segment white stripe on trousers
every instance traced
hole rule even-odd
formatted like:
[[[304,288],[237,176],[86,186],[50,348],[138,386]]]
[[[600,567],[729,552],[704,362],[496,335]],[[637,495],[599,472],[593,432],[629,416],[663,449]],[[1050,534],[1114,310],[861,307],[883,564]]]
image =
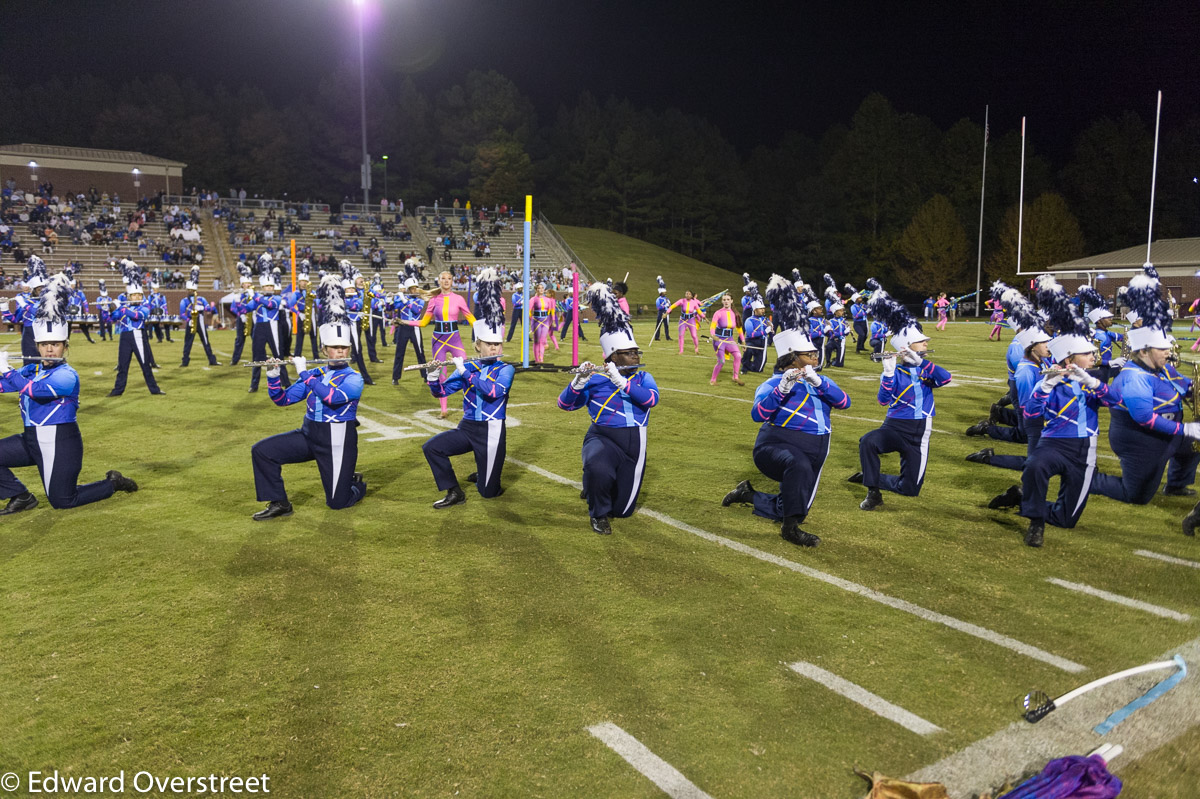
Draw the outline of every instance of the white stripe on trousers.
[[[135,349],[137,353],[139,361],[139,365],[146,362],[146,358],[144,350],[144,344],[141,329],[136,329],[131,331],[134,337],[135,345]]]
[[[343,459],[346,431],[346,422],[329,422],[329,428],[331,452],[333,470],[332,475],[332,481],[330,493],[331,497],[336,494]]]
[[[647,438],[647,428],[643,426],[638,428],[639,434],[639,449],[638,458],[635,467],[634,479],[628,502],[622,513],[628,513],[633,504],[635,499],[638,494],[643,476],[645,462]]]
[[[485,485],[490,484],[496,457],[498,450],[501,433],[504,425],[504,420],[489,420],[487,423],[488,427],[487,440],[487,454],[486,467],[484,479],[480,484]]]
[[[45,425],[36,427],[37,442],[42,456],[42,476],[47,499],[50,495],[50,486],[55,462],[57,425]]]
[[[826,438],[826,451],[822,461],[821,467],[815,478],[807,507],[805,509],[805,515],[808,514],[817,494],[821,477],[827,458],[830,447],[832,436],[828,435]]]
[[[932,431],[933,416],[929,415],[925,417],[925,429],[921,440],[920,449],[921,457],[920,466],[917,478],[918,485],[923,481],[923,477],[927,466],[929,449],[929,441]]]
[[[1097,456],[1097,435],[1094,434],[1089,437],[1089,446],[1084,477],[1078,500],[1072,513],[1072,517],[1079,513],[1080,506],[1087,500],[1090,486],[1096,466]]]

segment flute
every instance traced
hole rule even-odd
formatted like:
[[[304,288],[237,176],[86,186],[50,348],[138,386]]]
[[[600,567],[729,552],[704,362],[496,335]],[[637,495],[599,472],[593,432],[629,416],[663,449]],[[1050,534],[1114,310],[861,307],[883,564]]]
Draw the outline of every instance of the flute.
[[[266,360],[253,362],[249,362],[242,364],[245,367],[269,367],[289,365],[293,365],[293,359],[288,359],[284,360],[271,358]],[[345,363],[351,359],[348,358],[338,360],[332,359],[308,359],[307,364],[316,364]]]
[[[872,353],[870,356],[870,360],[874,362],[879,362],[887,358],[898,357],[899,353]],[[930,349],[923,352],[915,353],[922,356],[929,354],[933,354],[935,351],[934,349]]]
[[[31,362],[55,363],[64,362],[66,357],[50,357],[28,356],[19,356],[20,360]]]
[[[567,374],[580,375],[589,375],[595,373],[603,373],[607,367],[603,364],[589,364],[585,366],[574,367],[570,369],[564,370]],[[617,367],[620,372],[635,371],[640,368],[640,364],[636,365],[630,365]]]
[[[436,360],[425,363],[417,364],[404,367],[402,371],[426,370],[430,371],[440,369],[444,367],[453,365],[453,360]]]

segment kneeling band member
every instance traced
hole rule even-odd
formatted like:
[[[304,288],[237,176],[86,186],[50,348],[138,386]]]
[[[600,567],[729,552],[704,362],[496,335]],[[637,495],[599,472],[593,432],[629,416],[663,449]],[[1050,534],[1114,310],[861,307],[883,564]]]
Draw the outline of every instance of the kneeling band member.
[[[644,474],[649,411],[659,403],[659,391],[653,378],[648,372],[638,371],[641,353],[633,337],[628,315],[619,306],[611,290],[604,283],[594,283],[590,290],[592,307],[601,332],[600,343],[606,360],[602,368],[586,362],[579,367],[580,372],[563,391],[557,402],[561,409],[571,411],[586,407],[593,421],[584,438],[582,450],[583,474],[583,497],[588,503],[591,529],[598,534],[611,534],[610,517],[626,518],[634,513]]]
[[[454,357],[455,372],[445,381],[440,381],[440,370],[428,370],[427,381],[433,396],[441,399],[463,391],[463,416],[457,428],[438,434],[421,446],[439,489],[447,494],[432,505],[440,510],[467,501],[450,462],[452,456],[473,452],[477,469],[467,480],[475,483],[482,498],[492,498],[502,494],[501,477],[506,451],[506,410],[509,392],[515,372],[514,367],[499,360],[503,352],[504,332],[504,309],[501,303],[501,279],[493,268],[485,268],[478,276],[477,308],[481,316],[473,323],[474,347],[480,357],[469,361]]]
[[[754,465],[767,477],[780,483],[778,495],[755,491],[748,480],[740,482],[722,501],[724,507],[739,502],[752,504],[756,515],[782,523],[781,537],[793,544],[812,547],[821,542],[817,536],[800,529],[812,506],[830,445],[830,409],[848,409],[851,400],[834,382],[814,371],[819,359],[816,347],[805,333],[807,322],[792,285],[787,279],[774,274],[768,287],[767,295],[781,324],[781,331],[774,337],[778,356],[773,375],[757,389],[751,413],[752,420],[762,423],[753,450]]]
[[[251,451],[257,499],[268,503],[266,508],[252,516],[256,521],[289,515],[293,512],[281,475],[282,465],[316,461],[329,508],[337,509],[350,508],[365,495],[366,484],[361,474],[356,472],[357,452],[356,410],[364,385],[362,377],[349,366],[352,330],[346,316],[340,281],[330,274],[324,278],[319,288],[319,307],[324,323],[320,325],[319,335],[329,360],[325,367],[309,370],[305,358],[298,356],[291,358],[298,372],[297,381],[286,388],[282,384],[280,366],[269,367],[267,374],[269,396],[276,405],[285,406],[304,401],[308,408],[301,428],[267,438],[254,445]]]
[[[37,466],[48,501],[54,509],[71,508],[109,498],[117,490],[131,492],[137,490],[137,483],[115,471],[108,471],[105,479],[83,485],[77,484],[83,457],[83,444],[76,418],[79,402],[80,379],[77,373],[66,361],[68,330],[67,313],[71,298],[68,278],[60,274],[50,280],[36,306],[32,328],[39,355],[36,362],[15,370],[10,367],[7,353],[0,353],[0,392],[18,394],[24,432],[0,440],[0,498],[9,500],[0,515],[14,513],[37,507],[38,500],[9,470],[14,467]]]
[[[929,338],[904,307],[891,298],[872,278],[867,285],[874,290],[868,307],[872,316],[885,322],[893,334],[890,342],[903,363],[897,364],[897,355],[887,354],[882,361],[883,369],[877,396],[879,404],[888,408],[883,426],[860,437],[859,448],[861,471],[850,477],[849,482],[861,482],[869,491],[860,506],[863,510],[873,510],[883,504],[882,489],[906,496],[918,496],[921,490],[928,460],[929,442],[935,410],[933,390],[949,383],[952,377],[950,372],[925,359]],[[896,452],[901,456],[899,476],[880,473],[880,454]]]

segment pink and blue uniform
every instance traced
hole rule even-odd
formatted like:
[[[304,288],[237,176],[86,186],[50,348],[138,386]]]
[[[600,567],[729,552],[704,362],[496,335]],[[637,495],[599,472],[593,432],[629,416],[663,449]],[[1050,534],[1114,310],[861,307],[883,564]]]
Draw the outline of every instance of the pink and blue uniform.
[[[430,359],[438,361],[448,361],[456,357],[465,357],[465,350],[458,329],[458,321],[464,319],[473,325],[475,318],[471,313],[464,298],[456,293],[441,293],[430,298],[420,319],[402,323],[416,327],[426,327],[432,320],[434,327]],[[447,412],[446,397],[440,397],[439,401],[442,412]],[[443,366],[442,375],[443,380],[447,376],[448,370]]]
[[[530,312],[533,337],[533,351],[534,361],[541,363],[544,357],[547,341],[553,342],[556,349],[558,348],[557,340],[554,335],[557,311],[556,302],[552,297],[542,296],[534,296],[530,301]]]
[[[681,299],[671,304],[668,309],[668,313],[679,306],[680,310],[677,332],[679,340],[679,354],[683,353],[685,333],[690,333],[697,355],[699,338],[697,320],[702,314],[699,300],[693,299]]]
[[[714,313],[710,326],[710,330],[716,355],[716,359],[710,383],[714,384],[723,367],[725,357],[727,353],[733,359],[733,381],[739,380],[741,367],[741,352],[737,342],[745,343],[745,336],[736,313],[731,309],[722,308]]]

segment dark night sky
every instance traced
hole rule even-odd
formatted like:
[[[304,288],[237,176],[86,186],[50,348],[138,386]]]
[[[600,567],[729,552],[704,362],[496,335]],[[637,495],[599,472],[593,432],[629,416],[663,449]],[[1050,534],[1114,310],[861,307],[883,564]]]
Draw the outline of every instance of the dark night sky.
[[[944,129],[964,115],[982,123],[984,104],[990,104],[993,135],[1018,128],[1021,114],[1028,115],[1030,144],[1057,157],[1066,156],[1073,137],[1092,120],[1133,110],[1152,126],[1155,90],[1164,90],[1164,126],[1200,113],[1200,81],[1193,57],[1200,28],[1200,2],[1160,2],[820,3],[594,0],[485,2],[481,0],[366,0],[370,19],[367,35],[367,68],[383,81],[408,72],[428,95],[461,80],[469,69],[496,69],[533,100],[544,123],[586,89],[602,100],[612,94],[653,109],[675,108],[710,119],[744,152],[759,144],[775,144],[786,129],[818,137],[831,123],[846,122],[869,91],[880,91],[901,111],[927,115]],[[194,0],[188,3],[66,2],[21,5],[5,10],[0,69],[18,75],[37,62],[36,75],[75,70],[102,72],[114,80],[166,70],[205,83],[256,83],[278,101],[311,90],[318,76],[343,58],[357,58],[357,31],[351,0]]]

